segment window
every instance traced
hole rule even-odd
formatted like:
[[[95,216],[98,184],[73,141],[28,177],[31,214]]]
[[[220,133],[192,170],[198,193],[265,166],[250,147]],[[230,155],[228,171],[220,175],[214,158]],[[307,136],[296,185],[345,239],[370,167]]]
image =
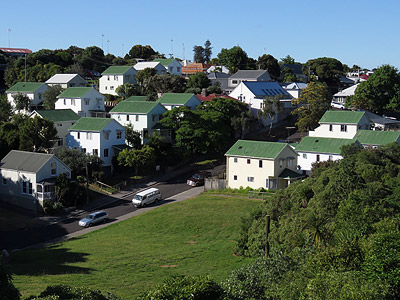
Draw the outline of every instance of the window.
[[[180,72],[181,70],[181,68],[179,67],[177,67],[177,72]]]
[[[104,151],[104,157],[108,157],[109,153],[109,149],[107,148],[105,148]]]
[[[92,140],[92,132],[87,132],[86,135],[86,139],[88,140]]]
[[[81,148],[81,152],[84,153],[86,153],[86,148]]]
[[[58,139],[57,144],[59,145],[57,146],[62,146],[63,144],[63,139]]]
[[[57,127],[62,127],[62,123],[57,123]]]
[[[259,168],[262,168],[263,166],[263,161],[261,160],[259,160]]]
[[[7,184],[7,178],[3,177],[2,178],[2,183],[5,187]]]
[[[114,75],[114,80],[117,81],[118,81],[118,76],[116,75]]]
[[[172,73],[173,69],[172,67],[169,67],[169,72]]]
[[[57,163],[55,162],[51,162],[51,176],[53,176],[57,175]]]
[[[126,120],[129,121],[129,115],[126,115]]]
[[[247,164],[250,164],[251,162],[251,160],[249,159],[247,159]]]
[[[114,86],[110,86],[110,90],[114,90]]]
[[[90,101],[90,99],[84,99],[84,103],[85,105],[89,105]]]
[[[23,181],[22,184],[22,193],[25,194],[30,194],[31,196],[32,192],[32,183],[31,183],[27,181]]]
[[[38,93],[38,98],[41,99],[42,99],[42,94],[40,93]]]
[[[107,76],[107,80],[109,81],[110,80],[110,76]]]
[[[303,155],[304,160],[305,159],[307,159],[307,154],[305,152]]]
[[[276,189],[277,187],[277,180],[275,179],[267,179],[267,188],[270,189]]]
[[[75,99],[71,99],[71,105],[75,106]]]
[[[333,131],[333,125],[331,123],[329,126],[329,131]]]
[[[279,160],[280,168],[283,168],[284,164],[284,159],[281,159]]]
[[[254,177],[247,177],[247,181],[250,182],[254,182]]]
[[[107,88],[109,87],[105,86],[105,90],[109,89]]]
[[[136,115],[136,121],[139,121],[139,115]]]
[[[93,149],[93,155],[99,156],[98,155],[98,149]]]
[[[116,135],[117,139],[121,139],[122,137],[122,131],[121,130],[117,130],[116,133]]]
[[[236,80],[232,80],[232,84],[237,84],[239,82]]]
[[[77,132],[77,139],[80,139],[80,132]]]
[[[288,158],[287,161],[287,166],[289,167],[293,167],[294,163],[294,158]]]
[[[66,99],[63,99],[63,104],[66,105]]]
[[[316,156],[316,161],[319,162],[320,160],[320,155],[318,153]]]
[[[237,180],[237,175],[234,175],[233,178],[235,180]]]
[[[347,125],[341,125],[341,132],[347,132]]]
[[[152,120],[154,123],[156,115],[152,115]]]
[[[117,120],[120,121],[121,120],[121,116],[119,115],[117,115]]]
[[[331,161],[333,160],[333,156],[331,155],[330,154],[328,160]]]
[[[105,140],[109,140],[110,132],[109,131],[105,131],[103,132]]]
[[[238,160],[235,156],[234,161],[235,164],[236,162],[237,164]]]

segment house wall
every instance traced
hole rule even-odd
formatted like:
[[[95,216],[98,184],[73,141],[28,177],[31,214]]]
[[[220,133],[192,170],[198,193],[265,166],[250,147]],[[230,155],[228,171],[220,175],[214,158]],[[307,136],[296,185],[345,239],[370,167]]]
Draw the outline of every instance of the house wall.
[[[113,75],[103,75],[99,80],[99,89],[100,93],[105,94],[117,95],[116,91],[117,87],[118,87],[127,83],[136,84],[135,76],[137,72],[135,69],[132,68],[123,74]]]
[[[298,165],[300,166],[300,170],[304,170],[308,175],[312,167],[312,164],[317,161],[317,155],[321,156],[320,157],[319,161],[325,161],[332,160],[334,161],[342,159],[342,156],[338,154],[324,154],[320,153],[302,152],[298,152],[299,155],[298,160]]]
[[[21,92],[21,94],[25,94],[31,101],[31,107],[36,106],[42,103],[43,101],[42,95],[48,88],[49,87],[45,84],[43,84],[43,85],[33,92]],[[10,104],[11,102],[12,107],[15,108],[15,104],[13,96],[19,93],[17,92],[8,92],[7,95],[7,99]]]
[[[332,124],[332,131],[330,131],[330,124],[322,124],[313,131],[309,131],[309,136],[320,137],[337,138],[352,139],[357,132],[358,128],[358,126],[357,125],[347,124],[346,127],[347,125],[346,131],[341,131],[341,125],[346,125],[344,124]]]
[[[53,86],[58,85],[62,87],[64,89],[66,89],[70,87],[85,87],[87,86],[87,82],[80,76],[76,76],[67,82],[52,83],[48,83],[47,82],[48,86]]]
[[[104,102],[104,96],[93,88],[81,98],[60,98],[56,101],[55,105],[55,109],[70,109],[82,117],[90,117],[89,111],[94,110],[100,110],[105,111]],[[89,99],[89,103],[87,106],[85,103],[85,99]],[[75,104],[73,104],[73,100],[75,100]]]
[[[168,66],[165,66],[165,67],[170,74],[177,75],[182,75],[182,66],[177,60],[173,60]]]

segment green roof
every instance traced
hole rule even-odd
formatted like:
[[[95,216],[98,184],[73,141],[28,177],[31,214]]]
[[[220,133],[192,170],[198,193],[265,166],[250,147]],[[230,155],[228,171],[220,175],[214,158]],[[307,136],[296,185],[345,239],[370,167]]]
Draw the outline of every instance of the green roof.
[[[287,145],[286,143],[255,141],[243,140],[239,140],[224,154],[227,156],[255,157],[260,158],[274,159]]]
[[[354,138],[358,140],[361,144],[368,145],[384,145],[389,144],[395,142],[397,142],[400,136],[400,132],[394,131],[383,131],[363,130],[359,130],[356,134]]]
[[[331,138],[313,137],[307,136],[302,139],[300,143],[296,146],[295,150],[298,152],[308,152],[319,153],[336,154],[340,154],[342,145],[346,145],[351,144],[356,142],[356,139],[347,139]]]
[[[176,104],[185,105],[192,96],[193,98],[194,94],[192,93],[164,93],[162,97],[159,100],[161,104]]]
[[[332,123],[351,124],[357,124],[365,114],[365,112],[361,111],[337,111],[329,110],[328,109],[318,122],[323,123]]]
[[[159,104],[158,102],[148,101],[145,102],[141,101],[129,101],[127,102],[123,101],[119,103],[114,107],[114,108],[110,110],[110,113],[128,113],[145,114],[149,113],[153,108]]]
[[[80,119],[80,116],[70,109],[59,109],[55,110],[36,110],[37,113],[43,118],[50,120],[54,122],[71,121]]]
[[[133,66],[110,66],[101,74],[104,75],[119,75],[123,74],[129,70]]]
[[[86,95],[89,91],[93,89],[92,87],[70,87],[63,91],[62,93],[57,96],[57,98],[80,98]]]
[[[167,59],[156,59],[152,60],[155,62],[159,62],[164,66],[168,66],[171,62],[175,60],[174,58],[171,58]]]
[[[107,125],[111,122],[114,121],[112,118],[100,118],[86,117],[82,117],[73,125],[69,128],[70,132],[71,130],[82,131],[100,131]]]
[[[278,177],[278,178],[291,179],[296,178],[303,177],[305,176],[294,171],[287,168],[285,168]]]
[[[147,101],[147,98],[149,97],[145,96],[132,96],[124,100],[123,101]]]
[[[9,92],[33,92],[37,90],[40,87],[46,83],[36,82],[18,82],[15,84],[6,91]]]

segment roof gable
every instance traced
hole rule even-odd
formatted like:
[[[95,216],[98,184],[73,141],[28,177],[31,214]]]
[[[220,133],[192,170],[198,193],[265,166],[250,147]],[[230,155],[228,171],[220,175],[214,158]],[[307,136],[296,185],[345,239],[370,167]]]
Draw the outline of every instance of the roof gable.
[[[162,104],[176,104],[185,105],[193,96],[197,98],[194,94],[190,93],[164,93],[162,97],[158,101]]]
[[[6,91],[7,92],[34,92],[39,88],[45,84],[46,83],[36,82],[18,82],[15,84]]]
[[[31,117],[35,112],[43,118],[50,120],[54,122],[71,121],[79,120],[80,116],[70,109],[58,109],[56,110],[36,110],[31,113]]]
[[[131,66],[110,66],[101,74],[104,75],[120,75],[124,74],[132,68],[133,69]]]
[[[63,91],[62,93],[57,96],[57,98],[81,98],[85,96],[89,91],[94,90],[94,88],[90,87],[70,87]]]
[[[146,102],[142,101],[123,101],[119,103],[109,112],[112,113],[130,113],[143,114],[147,114],[153,110],[158,104],[159,106],[159,102],[147,101]]]
[[[78,77],[83,82],[87,82],[78,74],[56,74],[46,81],[46,83],[54,84],[67,83],[76,77]]]
[[[103,130],[108,124],[112,122],[116,122],[114,119],[110,118],[100,118],[86,117],[82,117],[73,125],[69,128],[69,131],[95,131],[97,132]]]
[[[394,131],[385,131],[363,130],[359,130],[356,134],[354,138],[358,140],[361,144],[368,145],[384,145],[399,141],[400,136],[400,132]]]
[[[232,156],[251,157],[271,159],[275,159],[283,150],[283,149],[289,145],[285,143],[271,142],[256,141],[244,140],[238,140],[225,154],[225,156]]]
[[[365,114],[365,112],[361,111],[340,111],[328,110],[324,114],[319,121],[319,123],[331,123],[352,124],[358,124],[362,118]]]
[[[239,70],[234,74],[230,76],[230,79],[256,79],[262,76],[266,73],[269,74],[267,70]]]
[[[358,140],[354,139],[349,139],[329,138],[315,137],[305,136],[301,141],[294,149],[298,152],[306,152],[319,153],[336,154],[340,154],[342,146],[354,143]]]

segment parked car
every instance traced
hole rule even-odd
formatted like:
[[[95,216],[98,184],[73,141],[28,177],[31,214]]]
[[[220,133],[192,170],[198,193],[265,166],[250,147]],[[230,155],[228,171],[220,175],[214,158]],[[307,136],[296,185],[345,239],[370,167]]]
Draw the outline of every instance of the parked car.
[[[103,211],[99,211],[90,214],[84,218],[79,221],[79,225],[83,227],[89,227],[99,223],[106,222],[109,218],[107,212]]]
[[[212,176],[211,172],[207,171],[200,171],[192,175],[192,177],[187,180],[187,184],[191,186],[199,186],[204,184],[205,177],[206,178]]]
[[[157,202],[161,200],[161,193],[159,189],[155,188],[150,188],[138,193],[134,196],[131,203],[137,207],[144,207],[154,202]]]

